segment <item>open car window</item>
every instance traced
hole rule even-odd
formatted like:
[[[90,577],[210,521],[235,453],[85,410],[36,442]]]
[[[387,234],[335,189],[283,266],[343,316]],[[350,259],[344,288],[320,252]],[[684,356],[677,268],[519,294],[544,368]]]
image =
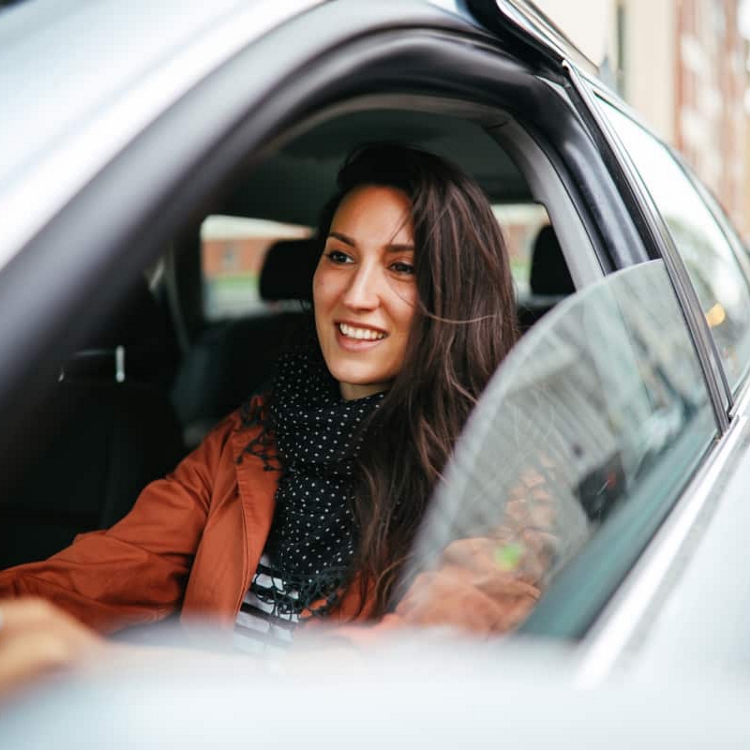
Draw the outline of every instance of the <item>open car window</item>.
[[[489,593],[503,590],[503,580],[521,579],[544,592],[532,618],[542,632],[574,636],[586,628],[637,557],[699,463],[717,430],[699,363],[662,261],[653,261],[618,272],[564,301],[521,340],[494,376],[477,405],[456,448],[443,485],[437,490],[416,547],[410,578],[458,560],[481,572]]]

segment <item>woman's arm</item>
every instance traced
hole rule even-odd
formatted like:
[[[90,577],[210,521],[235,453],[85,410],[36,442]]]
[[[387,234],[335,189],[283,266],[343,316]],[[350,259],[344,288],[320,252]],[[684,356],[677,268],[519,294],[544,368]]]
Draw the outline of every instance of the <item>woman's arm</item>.
[[[233,461],[227,454],[227,439],[237,420],[231,416],[217,426],[197,449],[182,461],[169,477],[151,483],[143,490],[131,512],[110,529],[79,535],[69,547],[44,561],[20,565],[0,573],[0,598],[30,595],[50,600],[84,623],[101,632],[109,632],[134,624],[151,622],[164,618],[180,606],[191,565],[206,522],[215,476],[222,466]]]

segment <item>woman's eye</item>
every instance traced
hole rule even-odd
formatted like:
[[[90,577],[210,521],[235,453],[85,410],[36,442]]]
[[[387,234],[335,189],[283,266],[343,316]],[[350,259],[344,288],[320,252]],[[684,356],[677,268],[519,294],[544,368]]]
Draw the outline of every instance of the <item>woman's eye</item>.
[[[399,274],[410,275],[414,275],[414,267],[412,264],[404,262],[396,262],[390,265],[392,270]]]
[[[344,264],[352,262],[352,258],[342,251],[338,250],[330,250],[326,254],[330,261],[336,264]]]

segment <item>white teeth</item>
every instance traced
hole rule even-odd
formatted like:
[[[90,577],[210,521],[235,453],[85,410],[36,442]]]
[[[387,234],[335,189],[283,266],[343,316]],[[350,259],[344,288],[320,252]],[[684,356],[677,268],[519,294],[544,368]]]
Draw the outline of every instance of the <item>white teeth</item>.
[[[373,331],[372,329],[358,328],[343,323],[339,323],[339,329],[342,334],[350,338],[366,340],[379,340],[385,338],[385,333]]]

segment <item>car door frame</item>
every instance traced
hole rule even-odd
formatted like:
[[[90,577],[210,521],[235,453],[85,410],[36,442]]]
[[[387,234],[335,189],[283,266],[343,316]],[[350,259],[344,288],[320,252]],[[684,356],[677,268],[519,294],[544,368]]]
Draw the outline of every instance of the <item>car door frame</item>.
[[[617,185],[622,199],[638,220],[638,228],[651,258],[663,258],[686,318],[703,370],[718,422],[723,433],[728,427],[732,396],[724,370],[686,269],[675,247],[669,231],[631,161],[604,117],[598,110],[595,99],[598,95],[637,121],[637,117],[596,78],[597,67],[578,50],[555,24],[538,9],[518,0],[468,0],[468,7],[478,20],[503,39],[515,41],[524,59],[564,82],[573,103],[597,143]]]
[[[664,220],[654,203],[638,172],[596,103],[597,95],[638,122],[638,118],[596,78],[591,66],[551,23],[539,13],[515,0],[468,0],[468,6],[481,22],[502,37],[514,39],[525,48],[525,56],[561,76],[573,102],[597,143],[619,189],[621,199],[633,214],[650,257],[663,259],[696,351],[713,409],[719,437],[689,482],[685,492],[667,512],[664,522],[609,602],[599,614],[580,646],[583,656],[578,676],[581,684],[595,684],[611,671],[643,630],[644,623],[653,618],[658,594],[666,593],[665,584],[685,563],[685,557],[677,554],[696,542],[696,527],[716,505],[722,487],[717,477],[740,460],[738,452],[747,442],[747,419],[735,409],[735,402],[713,338],[686,269]],[[750,387],[737,395],[746,409]]]
[[[646,187],[640,174],[612,128],[598,108],[596,101],[597,96],[601,98],[630,118],[639,123],[637,115],[600,82],[578,72],[572,65],[565,63],[571,83],[579,97],[579,105],[590,121],[591,127],[595,127],[601,135],[603,145],[612,154],[611,167],[619,171],[621,178],[619,182],[624,194],[623,198],[629,201],[642,219],[641,227],[644,231],[644,242],[651,242],[659,257],[663,258],[696,348],[717,419],[722,433],[726,432],[729,426],[729,413],[732,402],[732,394],[719,354],[688,273],[665,221]]]
[[[649,627],[654,625],[659,610],[664,607],[674,584],[690,567],[690,550],[696,549],[718,504],[726,480],[719,479],[742,462],[741,454],[748,441],[748,419],[735,408],[738,400],[747,401],[747,385],[742,386],[737,399],[733,395],[696,293],[664,219],[658,210],[638,171],[605,117],[598,109],[595,97],[600,97],[637,123],[639,119],[627,106],[599,82],[565,63],[572,85],[578,94],[582,115],[589,118],[590,127],[597,129],[604,145],[611,153],[611,164],[617,169],[624,199],[636,208],[641,216],[645,242],[651,242],[664,261],[695,346],[712,399],[720,436],[706,456],[704,462],[627,578],[600,615],[581,647],[582,659],[578,672],[578,683],[587,686],[598,684],[622,663],[626,655],[647,642]]]
[[[177,227],[187,225],[200,213],[214,192],[257,157],[270,138],[318,110],[366,88],[398,91],[407,82],[435,93],[500,106],[502,86],[514,92],[516,106],[527,114],[528,125],[554,164],[605,271],[635,262],[644,255],[639,234],[617,199],[617,189],[582,123],[557,84],[498,48],[496,38],[462,17],[419,3],[393,4],[324,3],[276,28],[216,68],[148,126],[67,202],[66,206],[35,235],[0,273],[0,295],[11,312],[0,319],[0,350],[24,353],[0,364],[0,403],[9,424],[22,424],[27,407],[16,398],[19,389],[44,390],[51,373],[39,371],[38,362],[64,358],[126,291],[127,285],[169,243]],[[60,246],[71,248],[64,266],[49,262]],[[31,297],[23,291],[34,286],[48,290],[42,298]],[[247,82],[241,96],[237,92],[237,81]],[[0,451],[9,447],[0,438]]]

